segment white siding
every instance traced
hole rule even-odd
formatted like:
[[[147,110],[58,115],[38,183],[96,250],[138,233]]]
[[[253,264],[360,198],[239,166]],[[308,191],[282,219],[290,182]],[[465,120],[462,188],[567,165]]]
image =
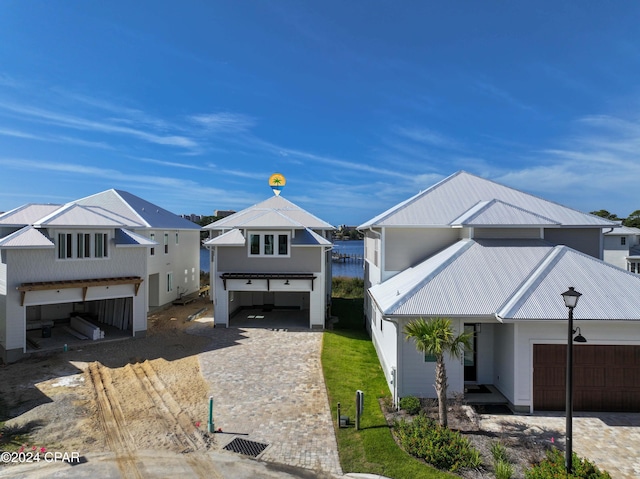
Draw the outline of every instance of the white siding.
[[[152,293],[151,297],[157,303],[150,306],[159,306],[169,303],[177,298],[180,293],[189,294],[199,290],[200,282],[200,236],[198,230],[137,230],[136,233],[149,237],[151,233],[155,233],[155,241],[159,243],[155,248],[154,255],[151,255],[149,250],[145,249],[148,261],[148,275],[158,274],[157,290]],[[173,272],[173,291],[167,291],[167,276],[169,272]],[[168,254],[164,253],[164,233],[168,233]],[[179,241],[176,245],[176,232],[179,236]]]
[[[495,326],[494,331],[494,370],[493,385],[513,404],[514,394],[513,396],[514,384],[514,362],[515,364],[514,351],[515,325],[511,324],[500,324]]]
[[[629,256],[629,249],[633,246],[633,236],[609,235],[604,235],[604,247],[603,260],[617,267],[627,270],[627,262],[626,257]],[[626,238],[625,246],[621,244],[621,238]]]
[[[424,353],[417,351],[414,340],[404,341],[404,334],[400,331],[401,337],[400,346],[400,361],[401,367],[399,389],[398,393],[399,397],[412,396],[432,398],[436,398],[435,383],[435,362],[425,362]],[[462,358],[452,358],[445,355],[445,364],[448,380],[448,396],[464,393],[464,371]],[[462,320],[453,320],[453,324],[457,334],[462,330],[463,324]]]
[[[459,238],[460,230],[449,228],[385,228],[384,233],[385,248],[384,253],[384,271],[389,272],[393,271],[398,272],[415,265],[439,251],[455,243]]]
[[[371,330],[372,340],[375,348],[388,384],[390,391],[394,391],[394,386],[392,383],[392,369],[398,369],[397,358],[397,353],[398,333],[396,325],[392,322],[383,320],[379,311],[374,308],[372,319]]]

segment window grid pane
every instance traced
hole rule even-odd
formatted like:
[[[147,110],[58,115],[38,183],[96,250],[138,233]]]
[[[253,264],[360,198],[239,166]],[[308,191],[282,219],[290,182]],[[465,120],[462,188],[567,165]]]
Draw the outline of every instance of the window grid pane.
[[[288,253],[288,236],[286,235],[279,235],[278,240],[278,254],[281,255],[287,255]]]
[[[274,235],[269,234],[264,236],[264,254],[267,255],[273,255],[274,253]]]

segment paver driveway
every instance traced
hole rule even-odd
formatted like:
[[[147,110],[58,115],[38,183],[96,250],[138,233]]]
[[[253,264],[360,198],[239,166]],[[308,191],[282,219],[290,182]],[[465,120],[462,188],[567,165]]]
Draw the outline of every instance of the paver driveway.
[[[640,477],[640,413],[589,413],[575,412],[573,420],[573,451],[581,457],[587,458],[609,473],[613,479],[630,479]],[[565,420],[564,413],[547,412],[530,415],[499,416],[481,415],[481,428],[498,432],[508,432],[511,427],[515,430],[525,428],[527,433],[536,436],[545,441],[553,440],[564,448]]]
[[[320,358],[322,338],[322,332],[303,329],[233,328],[197,328],[193,333],[210,337],[212,342],[209,350],[199,355],[202,374],[211,386],[211,393],[214,399],[214,420],[216,429],[222,428],[223,434],[216,434],[217,445],[223,447],[237,437],[270,445],[258,458],[265,460],[335,474],[341,474],[334,430],[325,387]]]

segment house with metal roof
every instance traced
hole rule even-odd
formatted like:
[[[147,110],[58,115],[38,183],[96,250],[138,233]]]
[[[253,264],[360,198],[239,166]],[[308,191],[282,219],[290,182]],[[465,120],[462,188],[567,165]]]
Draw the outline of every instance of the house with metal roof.
[[[604,233],[604,260],[610,263],[633,273],[640,274],[640,229],[626,226],[622,226],[618,228],[607,229]]]
[[[365,235],[365,313],[367,326],[395,401],[404,396],[435,397],[435,365],[432,358],[418,352],[412,342],[405,340],[404,327],[412,318],[450,317],[458,331],[473,332],[473,345],[462,361],[447,359],[449,391],[462,394],[483,385],[502,394],[512,409],[524,412],[564,409],[568,311],[560,295],[571,286],[583,294],[574,312],[574,325],[588,341],[574,346],[574,406],[575,410],[640,411],[640,308],[636,305],[640,292],[640,276],[603,261],[604,246],[603,231],[618,228],[617,223],[566,207],[471,174],[460,171],[358,227]]]
[[[203,243],[210,251],[211,296],[213,304],[215,324],[227,327],[234,324],[234,318],[239,318],[242,311],[255,309],[269,311],[275,309],[297,311],[303,318],[301,323],[311,328],[323,328],[327,317],[331,298],[331,233],[334,227],[301,208],[283,197],[278,195],[207,225],[203,229],[209,232],[209,239]]]
[[[181,292],[199,291],[199,227],[159,207],[126,192],[113,189],[63,205],[27,204],[0,215],[0,358],[5,362],[15,361],[27,354],[41,350],[59,348],[91,335],[93,338],[144,335],[147,328],[147,313],[150,307],[173,301]],[[79,326],[82,332],[74,328],[72,322],[79,323],[79,317],[89,325]]]

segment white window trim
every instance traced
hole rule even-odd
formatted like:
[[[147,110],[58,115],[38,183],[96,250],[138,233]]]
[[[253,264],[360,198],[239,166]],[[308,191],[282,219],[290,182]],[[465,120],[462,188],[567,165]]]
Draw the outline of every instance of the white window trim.
[[[247,234],[248,241],[247,242],[247,252],[249,258],[287,258],[291,257],[291,231],[274,230],[276,231],[248,231]],[[274,242],[273,246],[274,250],[274,254],[265,254],[265,236],[272,235],[274,236]],[[279,254],[279,235],[287,236],[287,254]],[[259,236],[259,254],[251,254],[251,237],[256,235]]]
[[[56,261],[76,261],[99,260],[109,260],[112,252],[111,244],[112,236],[108,230],[57,230],[51,235],[55,238],[56,250]],[[78,254],[78,236],[81,234],[84,242],[85,235],[89,235],[89,255],[85,255],[84,248],[81,255]],[[103,252],[106,248],[106,254],[96,255],[96,234],[107,235],[103,247]],[[60,238],[62,234],[64,236],[65,246],[65,256],[60,256]],[[66,244],[70,239],[70,245]]]

